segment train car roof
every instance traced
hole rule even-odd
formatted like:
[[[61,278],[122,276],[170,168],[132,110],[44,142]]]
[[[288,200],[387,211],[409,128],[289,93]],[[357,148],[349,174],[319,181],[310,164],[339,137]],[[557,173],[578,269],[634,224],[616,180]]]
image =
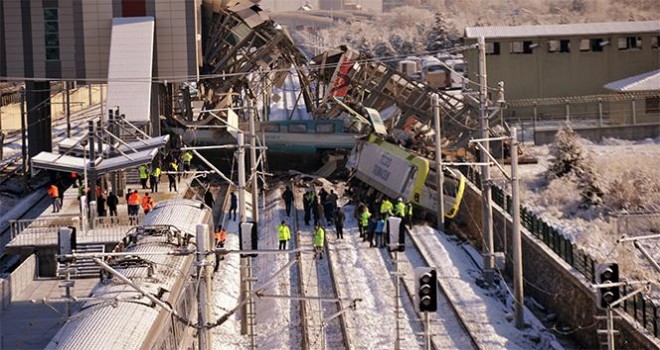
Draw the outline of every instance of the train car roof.
[[[185,199],[173,199],[157,203],[151,213],[145,217],[142,226],[148,226],[156,224],[161,225],[171,225],[176,227],[182,231],[194,236],[196,232],[196,226],[202,223],[206,223],[208,218],[211,214],[211,210],[200,201]]]

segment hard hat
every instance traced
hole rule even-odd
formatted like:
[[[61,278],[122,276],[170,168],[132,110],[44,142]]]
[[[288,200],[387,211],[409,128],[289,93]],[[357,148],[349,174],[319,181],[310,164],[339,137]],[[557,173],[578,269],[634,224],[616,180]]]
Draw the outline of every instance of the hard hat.
[[[402,197],[398,197],[397,201],[403,201]]]

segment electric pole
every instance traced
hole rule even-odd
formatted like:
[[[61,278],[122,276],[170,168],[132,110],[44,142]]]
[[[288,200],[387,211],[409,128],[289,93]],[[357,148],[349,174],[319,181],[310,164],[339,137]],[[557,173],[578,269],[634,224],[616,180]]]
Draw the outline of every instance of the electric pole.
[[[524,295],[521,237],[520,222],[520,196],[518,170],[518,153],[517,128],[512,128],[511,133],[510,146],[511,168],[513,219],[513,255],[514,259],[513,263],[514,275],[514,296],[515,306],[514,315],[516,328],[520,329],[524,328]]]
[[[70,97],[69,82],[65,80],[65,97],[66,97],[65,101],[66,113],[67,133],[67,138],[71,138],[71,127],[70,118],[71,114],[70,107]]]
[[[23,179],[23,190],[27,192],[29,185],[28,159],[27,150],[27,132],[26,127],[25,105],[26,95],[25,89],[21,86],[20,93],[20,109],[21,125],[22,147],[22,157]]]
[[[493,230],[492,203],[490,181],[490,174],[488,153],[489,153],[488,111],[487,80],[485,49],[485,41],[484,37],[478,37],[479,57],[479,90],[480,112],[480,137],[483,142],[479,161],[484,164],[481,166],[482,208],[482,221],[483,233],[485,244],[483,251],[483,263],[484,269],[483,274],[484,282],[489,285],[492,285],[494,278],[494,247]]]
[[[198,317],[199,331],[198,329],[199,350],[212,350],[212,332],[206,326],[210,323],[211,315],[209,305],[211,301],[211,275],[209,271],[210,267],[207,262],[205,252],[210,249],[210,238],[208,225],[204,224],[196,225],[197,265],[197,277],[199,282],[198,286]]]
[[[435,154],[436,176],[437,200],[437,214],[438,218],[437,225],[438,230],[444,230],[445,219],[444,215],[445,211],[444,204],[444,176],[441,163],[442,162],[441,145],[441,132],[440,113],[439,98],[438,94],[433,94],[431,99],[433,108],[435,128],[435,141],[436,147]]]

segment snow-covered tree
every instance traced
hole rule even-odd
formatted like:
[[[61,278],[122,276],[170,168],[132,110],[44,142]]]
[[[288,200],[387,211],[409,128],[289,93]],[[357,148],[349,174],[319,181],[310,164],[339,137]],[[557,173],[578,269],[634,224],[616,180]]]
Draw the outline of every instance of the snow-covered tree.
[[[577,180],[577,187],[580,191],[582,198],[582,206],[585,207],[602,204],[602,198],[604,194],[603,187],[595,170],[592,159],[588,156],[579,142],[579,136],[571,127],[567,122],[557,133],[555,137],[555,143],[550,146],[550,154],[553,158],[548,169],[547,176],[549,180],[560,178],[571,174],[575,175]]]

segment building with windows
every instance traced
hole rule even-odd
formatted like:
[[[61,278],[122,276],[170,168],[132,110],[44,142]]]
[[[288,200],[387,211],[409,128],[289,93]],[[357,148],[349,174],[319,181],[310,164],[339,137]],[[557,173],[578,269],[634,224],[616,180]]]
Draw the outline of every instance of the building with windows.
[[[476,43],[478,37],[484,37],[486,42],[486,60],[489,85],[494,86],[500,81],[504,81],[507,101],[538,99],[538,104],[557,98],[611,94],[604,86],[608,83],[654,70],[660,68],[660,21],[590,23],[555,25],[476,27],[465,28],[465,40],[468,45]],[[568,107],[574,113],[586,114],[598,112],[598,103],[582,103],[567,107],[556,102],[556,113],[565,113]],[[471,80],[478,81],[478,50],[469,50],[465,53],[468,64],[468,73]],[[531,114],[531,109],[527,108],[511,108],[506,112],[509,116],[521,117],[515,113]]]
[[[195,80],[201,64],[201,0],[4,0],[0,0],[0,80],[25,81],[28,121],[29,152],[31,156],[51,149],[50,82],[62,80],[84,84],[95,83],[105,83],[112,79],[109,75],[112,71],[111,57],[115,57],[116,71],[134,72],[136,60],[145,61],[141,66],[151,71],[133,78],[153,82],[147,90],[146,98],[152,101],[152,107],[144,118],[158,120],[159,113],[157,100],[148,95],[158,96],[166,85],[157,82]],[[115,25],[129,26],[143,21],[147,25],[135,25],[134,29],[140,27],[141,33],[125,31],[113,35]],[[128,20],[116,21],[121,18],[133,18]],[[138,45],[147,42],[149,47]],[[111,46],[118,49],[111,53]]]

